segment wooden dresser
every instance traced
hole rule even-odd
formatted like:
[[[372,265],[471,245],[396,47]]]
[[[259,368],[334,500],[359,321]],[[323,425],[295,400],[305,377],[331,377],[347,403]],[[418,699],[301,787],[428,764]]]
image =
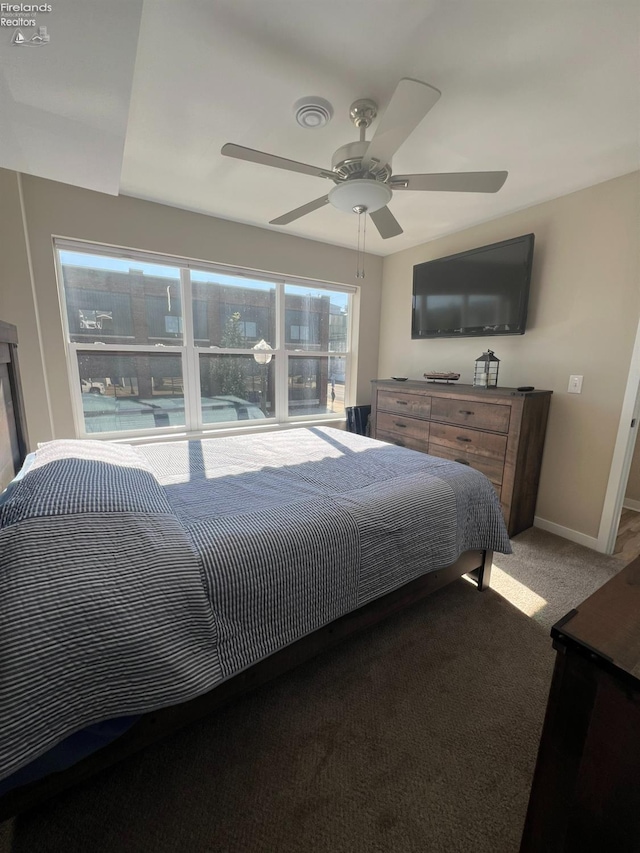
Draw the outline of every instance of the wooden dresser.
[[[640,557],[628,565],[552,628],[553,645],[557,655],[521,846],[521,853],[637,853],[640,849],[640,786],[638,782],[640,763]]]
[[[520,392],[512,388],[479,389],[469,385],[444,384],[413,380],[402,382],[391,380],[374,380],[372,397],[371,434],[374,438],[469,465],[485,474],[493,484],[500,498],[509,535],[513,536],[530,527],[533,523],[551,391]]]

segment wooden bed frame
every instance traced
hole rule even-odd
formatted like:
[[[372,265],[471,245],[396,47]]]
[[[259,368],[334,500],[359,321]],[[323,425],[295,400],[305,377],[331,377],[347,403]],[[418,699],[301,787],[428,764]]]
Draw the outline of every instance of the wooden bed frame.
[[[454,564],[431,572],[354,611],[343,616],[261,661],[217,686],[207,693],[188,702],[145,714],[124,735],[66,770],[58,772],[9,792],[0,798],[0,822],[29,809],[53,796],[81,783],[95,774],[206,715],[230,701],[305,662],[353,634],[369,628],[465,574],[472,574],[480,591],[489,585],[492,560],[492,551],[466,551]],[[28,447],[21,397],[17,357],[16,328],[0,321],[0,407],[0,471],[13,472],[2,484],[2,488],[20,468]]]
[[[27,451],[28,443],[25,418],[22,399],[20,377],[17,353],[17,332],[15,326],[0,321],[0,492],[19,471]]]

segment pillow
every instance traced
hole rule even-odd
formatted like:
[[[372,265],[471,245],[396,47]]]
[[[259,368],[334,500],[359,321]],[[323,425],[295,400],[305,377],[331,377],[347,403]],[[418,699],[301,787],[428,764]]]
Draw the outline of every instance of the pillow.
[[[111,443],[103,441],[88,440],[55,440],[39,444],[32,467],[36,468],[54,461],[73,458],[99,461],[124,467],[139,468],[153,473],[152,469],[144,456],[130,445]]]
[[[99,441],[57,440],[39,446],[31,465],[21,478],[13,483],[10,494],[0,504],[0,528],[15,524],[29,518],[86,513],[126,513],[173,514],[165,493],[145,459],[132,446],[106,443]]]

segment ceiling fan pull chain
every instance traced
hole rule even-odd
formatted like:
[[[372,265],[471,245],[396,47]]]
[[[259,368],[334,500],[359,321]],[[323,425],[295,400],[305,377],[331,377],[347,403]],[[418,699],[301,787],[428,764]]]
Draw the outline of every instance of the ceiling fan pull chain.
[[[362,214],[358,213],[358,223],[357,240],[356,263],[356,278],[359,279],[360,277],[360,253],[361,231],[361,215]]]
[[[356,278],[359,279],[364,278],[364,248],[366,236],[366,210],[357,210],[358,220],[357,252],[356,257],[356,262],[357,266],[356,273]],[[362,224],[362,219],[363,213],[365,217],[364,236],[362,240],[362,248],[361,246]]]
[[[361,278],[365,278],[365,265],[366,243],[366,235],[367,213],[366,209],[363,214],[364,223],[363,226],[362,256],[361,267]]]

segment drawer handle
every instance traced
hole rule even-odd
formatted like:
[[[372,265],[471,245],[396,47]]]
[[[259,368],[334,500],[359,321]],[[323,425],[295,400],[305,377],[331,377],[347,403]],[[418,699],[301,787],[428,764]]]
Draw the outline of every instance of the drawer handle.
[[[404,442],[402,440],[396,439],[398,440],[394,440],[394,444],[401,447],[405,447],[406,446]]]
[[[465,465],[470,466],[470,462],[469,462],[466,460],[461,458],[457,458],[453,460],[456,461],[458,463]]]
[[[457,440],[461,442],[468,443],[472,442],[472,439],[465,437],[457,436],[456,439]]]
[[[406,428],[406,424],[400,423],[398,422],[394,422],[394,425],[399,428]]]
[[[460,415],[461,414],[468,415],[473,415],[474,413],[474,411],[466,410],[459,410]]]
[[[396,400],[396,404],[403,405],[408,405],[408,401]]]

